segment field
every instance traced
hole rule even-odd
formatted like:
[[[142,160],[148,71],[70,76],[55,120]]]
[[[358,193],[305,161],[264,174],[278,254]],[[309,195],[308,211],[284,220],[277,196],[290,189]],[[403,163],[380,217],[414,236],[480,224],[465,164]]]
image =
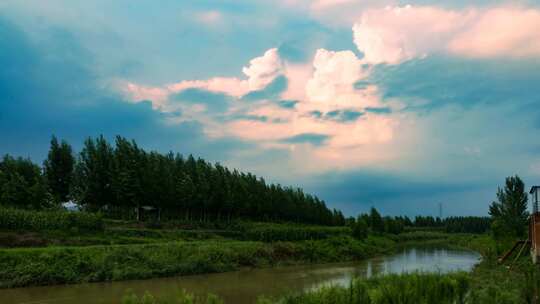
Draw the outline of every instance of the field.
[[[443,238],[441,234],[424,236],[415,235],[408,237],[404,234],[401,241],[398,237],[386,235],[372,235],[362,240],[353,239],[349,228],[305,225],[285,223],[259,223],[255,222],[207,223],[170,222],[157,225],[153,223],[142,224],[136,222],[103,220],[98,216],[90,217],[81,213],[35,212],[18,211],[4,216],[14,221],[1,221],[0,248],[0,287],[12,287],[72,283],[140,279],[169,276],[230,271],[245,267],[268,267],[278,265],[333,262],[358,260],[393,251],[405,240],[430,237]],[[16,221],[25,221],[28,217],[33,218],[32,223],[41,223],[42,230],[33,229],[38,224],[24,225]],[[53,222],[51,218],[69,218],[71,222]],[[89,219],[99,221],[100,225],[88,225]],[[80,227],[99,227],[95,229],[84,229]],[[63,225],[72,227],[67,230]]]

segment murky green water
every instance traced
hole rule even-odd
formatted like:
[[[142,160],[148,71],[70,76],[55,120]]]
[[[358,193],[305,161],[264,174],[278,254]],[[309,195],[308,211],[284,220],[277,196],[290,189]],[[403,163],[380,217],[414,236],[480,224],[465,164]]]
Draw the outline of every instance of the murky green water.
[[[266,269],[244,270],[235,272],[133,281],[40,287],[9,289],[0,290],[0,303],[19,304],[65,304],[70,303],[85,304],[104,303],[108,304],[119,303],[126,290],[130,289],[136,293],[141,294],[147,291],[159,297],[173,297],[180,291],[184,289],[192,293],[199,294],[214,293],[223,298],[227,303],[240,304],[253,303],[259,295],[278,296],[291,292],[317,288],[324,285],[339,284],[348,284],[352,277],[368,277],[383,273],[396,273],[417,271],[446,272],[461,270],[468,271],[479,261],[480,256],[472,251],[452,250],[437,248],[409,248],[393,255],[370,259],[362,262],[288,267]]]

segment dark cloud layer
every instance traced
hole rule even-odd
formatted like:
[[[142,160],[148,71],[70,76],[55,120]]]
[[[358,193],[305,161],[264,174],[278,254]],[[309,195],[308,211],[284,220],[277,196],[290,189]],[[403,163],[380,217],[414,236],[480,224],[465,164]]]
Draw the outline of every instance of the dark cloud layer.
[[[540,82],[540,60],[536,59],[524,60],[501,59],[495,60],[474,60],[462,58],[438,56],[433,56],[425,59],[412,60],[396,66],[378,66],[374,74],[370,77],[370,81],[380,86],[385,99],[398,97],[403,101],[407,102],[408,109],[415,111],[429,111],[449,105],[457,105],[466,109],[480,104],[486,106],[502,103],[520,103],[525,106],[540,103],[540,96],[532,91]]]
[[[272,99],[279,98],[282,92],[286,91],[288,84],[288,79],[284,76],[278,76],[269,84],[263,89],[251,92],[242,97],[243,100],[250,101],[255,101],[267,99]]]
[[[315,146],[319,146],[325,143],[329,136],[324,134],[310,133],[304,133],[302,134],[297,135],[284,139],[285,140],[281,140],[286,143],[298,144],[307,143],[311,144]]]
[[[167,124],[162,114],[153,110],[149,101],[135,104],[126,102],[119,96],[101,85],[98,76],[91,71],[92,57],[82,48],[68,31],[52,30],[38,44],[30,40],[24,33],[11,23],[0,17],[0,40],[2,44],[0,51],[0,139],[0,152],[33,157],[36,161],[42,159],[46,153],[49,137],[53,134],[66,139],[78,147],[85,137],[103,134],[110,139],[118,134],[138,140],[143,146],[164,151],[171,150],[187,153],[191,152],[217,160],[225,158],[229,152],[247,145],[239,141],[227,139],[212,141],[206,140],[199,123]]]

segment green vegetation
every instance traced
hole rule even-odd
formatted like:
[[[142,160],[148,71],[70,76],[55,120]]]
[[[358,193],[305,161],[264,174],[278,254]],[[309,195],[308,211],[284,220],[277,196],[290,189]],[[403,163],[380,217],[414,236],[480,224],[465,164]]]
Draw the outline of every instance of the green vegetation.
[[[492,228],[495,238],[512,237],[523,237],[526,231],[528,217],[527,204],[528,198],[523,181],[517,176],[506,178],[504,189],[499,188],[497,192],[498,201],[491,204],[489,212],[493,219],[493,224]]]
[[[335,262],[362,259],[367,257],[390,252],[396,248],[395,242],[386,238],[371,236],[361,242],[349,237],[337,237],[315,241],[279,242],[270,243],[239,241],[212,241],[170,242],[139,245],[126,245],[70,247],[21,248],[0,250],[0,287],[8,287],[38,285],[136,279],[192,274],[230,271],[245,267],[263,267],[286,264]]]
[[[59,211],[45,211],[41,212],[35,211],[30,211],[7,208],[0,208],[0,229],[39,231],[50,230],[60,230],[64,229],[71,232],[86,231],[98,231],[103,229],[103,222],[102,218],[99,214]]]
[[[103,136],[96,138],[88,138],[78,156],[74,157],[68,143],[52,138],[50,151],[42,169],[27,159],[16,159],[6,155],[0,163],[0,206],[25,209],[39,210],[58,207],[69,199],[86,211],[102,213],[109,218],[128,219],[179,220],[208,222],[213,221],[229,221],[237,219],[264,221],[284,221],[310,224],[343,226],[345,221],[341,211],[327,209],[326,203],[313,195],[304,193],[301,189],[266,183],[264,179],[249,173],[243,173],[190,156],[186,158],[179,154],[161,154],[155,151],[147,152],[134,142],[118,136],[113,147]]]
[[[43,174],[45,178],[54,202],[56,204],[68,201],[69,199],[73,176],[75,161],[71,146],[66,141],[58,142],[57,138],[54,135],[51,140],[48,156],[43,165]]]
[[[352,281],[349,287],[329,287],[308,293],[291,295],[279,300],[280,304],[354,303],[532,303],[540,286],[540,272],[521,258],[509,269],[496,264],[496,257],[525,232],[527,199],[522,181],[517,176],[508,178],[504,189],[498,191],[498,200],[489,208],[492,219],[484,217],[453,217],[442,219],[429,216],[405,217],[383,216],[373,207],[369,213],[346,219],[339,211],[328,209],[323,201],[298,189],[266,183],[263,179],[189,156],[148,152],[138,147],[135,142],[117,136],[114,148],[103,137],[87,139],[82,150],[76,158],[68,144],[53,137],[48,157],[41,168],[27,159],[5,156],[0,162],[0,246],[8,249],[0,249],[0,288],[56,284],[123,280],[230,271],[246,267],[268,267],[278,265],[351,261],[391,252],[403,244],[435,244],[470,248],[481,252],[486,259],[470,274],[414,274],[394,275]],[[216,296],[200,299],[183,293],[175,303],[222,303]],[[167,303],[148,295],[141,297],[127,295],[123,303]],[[68,200],[75,202],[83,211],[68,212],[60,206]],[[491,228],[495,239],[485,234],[480,236],[467,233],[486,233]],[[274,303],[270,299],[259,303]]]
[[[283,224],[261,223],[246,223],[241,226],[239,231],[245,240],[269,242],[282,241],[290,241],[313,240],[325,239],[330,237],[344,235],[351,235],[351,230],[347,227],[335,227],[315,226],[299,225]]]
[[[46,182],[41,173],[41,168],[28,159],[19,158],[15,158],[5,155],[0,162],[0,206],[38,210],[51,207],[50,193],[48,192]]]
[[[223,301],[218,298],[217,296],[210,294],[206,297],[202,298],[198,298],[191,294],[185,292],[181,292],[175,299],[171,301],[157,298],[150,294],[146,292],[143,296],[139,297],[137,295],[130,293],[125,296],[122,301],[122,304],[223,304]]]
[[[277,301],[262,298],[258,300],[256,304],[270,304],[274,303],[285,304],[393,304],[424,303],[429,304],[434,303],[441,304],[466,303],[465,299],[469,290],[470,278],[466,273],[455,273],[447,275],[435,274],[423,274],[415,273],[413,274],[391,275],[364,280],[360,279],[353,280],[348,287],[335,286],[327,287],[311,292],[291,295]],[[181,293],[175,301],[167,301],[156,298],[149,294],[140,297],[130,294],[125,297],[122,304],[149,304],[198,303],[202,304],[215,303],[222,303],[216,296],[210,295],[206,298],[197,299],[192,295]]]
[[[464,273],[456,273],[447,275],[435,274],[413,274],[389,275],[366,280],[360,279],[353,280],[348,287],[342,287],[336,286],[323,288],[316,291],[287,297],[279,303],[286,304],[376,304],[435,303],[442,304],[463,303],[467,292],[470,278]]]

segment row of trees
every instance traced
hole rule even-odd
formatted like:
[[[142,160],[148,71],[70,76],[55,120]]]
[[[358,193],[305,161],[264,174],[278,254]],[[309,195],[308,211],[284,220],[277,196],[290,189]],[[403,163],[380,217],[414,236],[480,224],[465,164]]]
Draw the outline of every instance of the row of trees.
[[[144,206],[151,206],[160,211],[160,216],[174,219],[197,220],[229,220],[235,218],[244,218],[258,220],[289,221],[329,225],[344,225],[345,220],[341,212],[327,208],[325,202],[299,189],[268,183],[252,174],[229,169],[219,164],[212,164],[202,159],[196,159],[191,155],[186,158],[179,154],[170,153],[166,154],[145,151],[134,142],[118,136],[113,147],[103,136],[96,138],[88,138],[77,157],[73,154],[71,146],[65,141],[60,142],[53,136],[48,156],[42,168],[27,159],[5,156],[0,164],[0,204],[14,207],[40,209],[57,206],[71,199],[85,210],[102,212],[114,217],[135,217],[135,211]]]
[[[485,233],[491,228],[491,217],[466,216],[448,217],[442,219],[438,217],[426,216],[417,216],[408,226],[422,228],[439,228],[447,232],[456,233]]]
[[[382,216],[375,208],[371,208],[369,214],[361,214],[356,218],[348,218],[347,223],[352,229],[353,236],[358,239],[363,239],[367,237],[370,232],[381,233],[385,233],[398,234],[403,232],[406,223],[403,217]]]

